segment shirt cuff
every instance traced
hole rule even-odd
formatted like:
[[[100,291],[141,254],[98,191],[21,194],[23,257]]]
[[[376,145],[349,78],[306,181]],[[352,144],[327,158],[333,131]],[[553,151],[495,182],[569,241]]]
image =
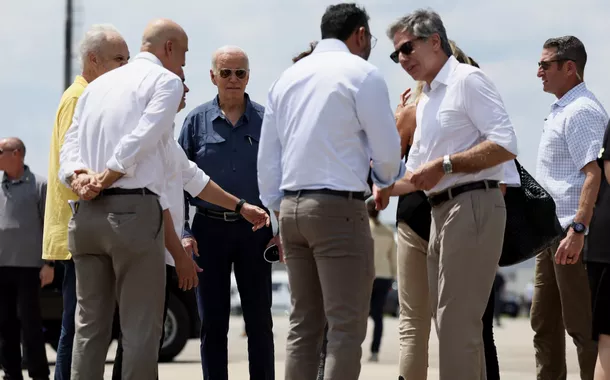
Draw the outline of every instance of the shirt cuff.
[[[280,211],[280,207],[283,196],[283,193],[282,195],[271,197],[269,197],[265,199],[261,199],[262,202],[264,206],[272,212],[278,212]]]
[[[402,178],[403,178],[406,172],[406,168],[402,161],[399,164],[399,171],[398,175],[388,182],[383,181],[378,178],[375,173],[374,168],[371,173],[371,177],[375,185],[380,189],[384,189],[390,186]]]
[[[163,211],[168,210],[170,207],[170,205],[164,193],[159,196],[159,202],[161,207]]]
[[[117,172],[124,174],[125,177],[133,177],[135,176],[135,172],[137,165],[133,165],[128,168],[124,168],[119,162],[114,155],[106,162],[106,167],[111,170]]]
[[[188,192],[192,197],[196,198],[207,185],[211,178],[200,169],[198,169],[194,177],[184,185],[184,190]]]
[[[486,139],[502,147],[508,151],[516,156],[518,155],[518,149],[516,137],[515,139],[507,139],[506,137],[494,135],[489,135]]]

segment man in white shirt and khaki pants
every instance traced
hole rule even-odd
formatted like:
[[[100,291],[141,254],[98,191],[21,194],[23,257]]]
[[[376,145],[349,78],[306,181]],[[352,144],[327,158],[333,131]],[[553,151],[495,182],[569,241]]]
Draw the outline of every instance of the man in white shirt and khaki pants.
[[[403,186],[425,191],[432,206],[432,221],[428,252],[428,277],[432,309],[439,337],[440,380],[485,380],[484,354],[482,340],[482,319],[487,303],[502,250],[506,216],[506,207],[499,185],[503,178],[503,163],[517,157],[517,142],[513,128],[496,88],[481,70],[473,66],[459,63],[452,53],[446,31],[438,14],[428,10],[419,10],[394,22],[387,34],[392,38],[402,66],[414,79],[426,82],[416,113],[417,127],[407,161],[407,177],[396,184],[396,189]]]
[[[163,323],[164,298],[166,281],[164,247],[168,249],[174,260],[180,288],[186,290],[197,285],[197,266],[184,250],[174,228],[170,210],[174,191],[165,183],[169,172],[176,172],[183,163],[176,162],[173,121],[185,93],[182,79],[188,42],[187,35],[180,26],[169,20],[160,19],[150,23],[144,33],[141,51],[131,63],[100,77],[88,86],[79,100],[72,124],[67,133],[61,150],[59,177],[83,199],[73,206],[73,216],[69,223],[69,249],[73,256],[77,281],[76,327],[71,380],[102,380],[115,307],[118,300],[124,354],[122,380],[150,380],[157,378],[157,360]],[[266,213],[224,192],[203,173],[193,168],[191,179],[183,187],[192,194],[207,195],[207,200],[248,214],[247,218],[258,228],[269,222]],[[174,178],[179,187],[184,178]]]
[[[360,374],[361,345],[366,333],[370,298],[374,276],[373,242],[364,201],[369,170],[374,183],[381,189],[377,194],[377,209],[386,208],[393,183],[404,175],[404,167],[401,163],[400,141],[390,105],[387,87],[378,69],[366,61],[376,40],[370,33],[367,13],[353,4],[341,4],[328,7],[322,19],[322,39],[310,56],[302,59],[284,72],[270,89],[262,129],[258,158],[259,186],[262,203],[279,214],[280,231],[290,283],[293,309],[291,314],[287,345],[286,380],[307,380],[316,378],[325,324],[328,320],[328,341],[325,372],[325,380],[356,380]]]

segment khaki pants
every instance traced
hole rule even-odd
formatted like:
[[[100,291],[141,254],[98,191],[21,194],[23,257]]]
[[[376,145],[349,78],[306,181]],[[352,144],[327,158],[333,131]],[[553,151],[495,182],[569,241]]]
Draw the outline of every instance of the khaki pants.
[[[327,347],[325,373],[325,380],[357,380],[360,374],[361,346],[366,334],[370,300],[374,275],[374,247],[364,202],[333,195],[309,194],[297,196],[286,196],[281,203],[280,228],[291,291],[292,310],[287,342],[286,380],[307,380],[316,379],[325,324],[328,320]]]
[[[439,340],[439,364],[440,380],[485,380],[485,362],[482,335],[482,319],[490,294],[502,249],[506,217],[506,209],[501,190],[497,189],[477,190],[464,193],[432,209],[432,222],[428,256],[428,274],[431,305]]]
[[[536,259],[535,280],[535,285],[530,318],[532,327],[535,333],[534,338],[534,345],[536,357],[537,380],[565,380],[567,375],[566,369],[565,346],[565,330],[571,336],[577,349],[581,380],[593,380],[597,354],[597,346],[592,337],[592,322],[591,299],[586,270],[582,262],[582,253],[577,264],[571,265],[565,265],[555,264],[554,255],[558,247],[558,243],[539,254]]]
[[[431,314],[428,285],[427,259],[428,243],[416,233],[404,222],[398,222],[398,293],[400,309],[399,322],[400,355],[399,364],[399,373],[406,380],[427,380],[429,339],[431,326]]]
[[[164,242],[162,211],[155,195],[112,195],[89,201],[80,201],[78,210],[68,224],[68,244],[75,265],[77,302],[71,380],[102,380],[111,333],[115,308],[118,301],[124,353],[122,375],[122,380],[149,380],[157,378],[157,362],[163,323],[165,284]]]

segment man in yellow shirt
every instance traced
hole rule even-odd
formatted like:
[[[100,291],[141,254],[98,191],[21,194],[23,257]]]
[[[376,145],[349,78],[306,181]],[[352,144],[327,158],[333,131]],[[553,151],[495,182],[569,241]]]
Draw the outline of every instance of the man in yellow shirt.
[[[54,261],[62,261],[65,270],[62,289],[63,299],[63,310],[61,334],[58,346],[55,373],[55,380],[70,380],[72,349],[75,329],[76,289],[76,281],[73,262],[68,249],[68,224],[72,214],[68,201],[79,199],[72,191],[60,182],[58,177],[60,150],[63,144],[65,134],[71,124],[77,102],[87,85],[103,74],[127,63],[129,59],[129,48],[120,34],[112,25],[94,25],[86,33],[80,48],[82,64],[82,74],[76,76],[74,83],[65,91],[60,101],[51,138],[46,205],[45,212],[43,242],[43,258],[47,264],[54,265]]]

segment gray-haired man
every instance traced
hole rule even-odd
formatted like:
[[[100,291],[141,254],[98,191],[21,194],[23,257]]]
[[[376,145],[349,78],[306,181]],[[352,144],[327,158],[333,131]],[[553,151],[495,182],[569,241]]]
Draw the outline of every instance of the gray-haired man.
[[[502,163],[517,157],[517,142],[513,128],[496,88],[482,71],[470,65],[461,64],[453,57],[445,29],[439,15],[429,10],[418,10],[393,23],[387,32],[396,50],[390,57],[402,66],[414,79],[426,82],[416,113],[417,125],[413,144],[407,160],[407,176],[413,189],[424,190],[432,207],[432,221],[428,252],[428,274],[432,311],[439,337],[440,380],[476,380],[485,378],[481,319],[485,310],[502,248],[506,216],[505,203],[498,183],[503,180]]]

